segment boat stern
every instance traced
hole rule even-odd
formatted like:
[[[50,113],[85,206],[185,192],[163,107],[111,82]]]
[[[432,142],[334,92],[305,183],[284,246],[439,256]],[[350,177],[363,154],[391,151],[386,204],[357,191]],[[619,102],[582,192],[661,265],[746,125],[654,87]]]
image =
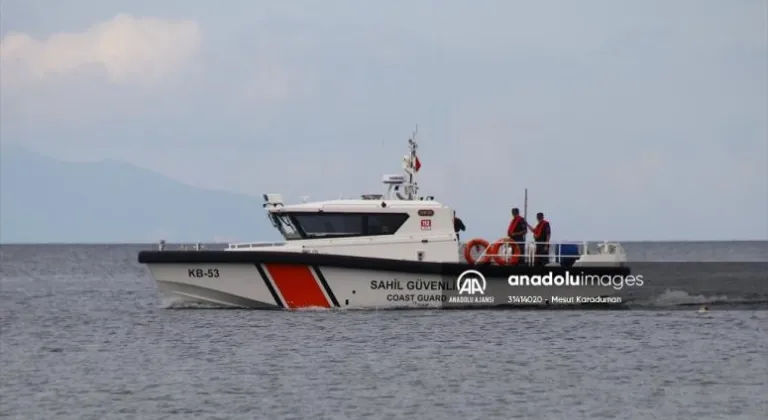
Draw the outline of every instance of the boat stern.
[[[628,263],[627,254],[619,242],[610,242],[606,241],[597,245],[597,250],[592,250],[585,244],[580,256],[573,264],[575,266],[626,266]]]

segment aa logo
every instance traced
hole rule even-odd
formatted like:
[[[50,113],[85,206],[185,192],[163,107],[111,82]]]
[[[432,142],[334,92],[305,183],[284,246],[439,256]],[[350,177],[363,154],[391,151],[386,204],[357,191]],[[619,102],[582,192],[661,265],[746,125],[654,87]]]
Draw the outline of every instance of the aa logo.
[[[469,295],[484,294],[487,286],[486,280],[483,274],[475,270],[467,270],[460,274],[456,281],[456,285],[459,295],[467,294]]]

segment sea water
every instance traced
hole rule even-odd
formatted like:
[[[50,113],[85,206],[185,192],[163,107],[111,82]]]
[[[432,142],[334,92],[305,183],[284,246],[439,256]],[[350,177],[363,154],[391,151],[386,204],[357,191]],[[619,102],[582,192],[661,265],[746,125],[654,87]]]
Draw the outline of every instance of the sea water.
[[[768,306],[755,290],[739,286],[738,281],[768,280],[764,273],[741,274],[738,280],[723,278],[723,273],[702,270],[689,282],[670,280],[672,288],[656,287],[635,308],[623,311],[548,311],[544,310],[279,312],[275,311],[173,309],[173,303],[159,300],[156,287],[146,268],[136,262],[137,251],[152,245],[0,246],[2,269],[0,306],[0,415],[18,419],[219,418],[223,419],[296,418],[326,419],[397,418],[420,419],[524,418],[539,419],[765,419],[768,412]],[[675,260],[768,261],[768,243],[652,243],[624,245],[631,259],[646,261]],[[698,312],[705,301],[710,310]]]

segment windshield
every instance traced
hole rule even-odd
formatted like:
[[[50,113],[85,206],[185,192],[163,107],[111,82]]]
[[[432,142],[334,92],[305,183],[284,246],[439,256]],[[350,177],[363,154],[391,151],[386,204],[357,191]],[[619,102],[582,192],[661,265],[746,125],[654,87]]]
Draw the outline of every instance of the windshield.
[[[274,226],[278,229],[286,240],[301,239],[301,236],[297,229],[293,225],[289,216],[282,214],[280,215],[272,213],[270,216]]]
[[[334,237],[348,237],[394,235],[409,218],[407,213],[378,212],[364,213],[336,212],[294,212],[292,213],[270,213],[269,217],[275,227],[279,230],[286,240],[327,238]]]
[[[340,213],[297,213],[292,215],[307,238],[336,237],[340,237],[361,236],[365,235],[364,224],[364,215],[360,214]]]

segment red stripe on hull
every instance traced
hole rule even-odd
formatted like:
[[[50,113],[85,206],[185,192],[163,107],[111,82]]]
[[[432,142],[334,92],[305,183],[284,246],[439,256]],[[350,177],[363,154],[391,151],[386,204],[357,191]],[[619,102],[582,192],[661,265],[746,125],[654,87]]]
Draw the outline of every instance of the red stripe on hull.
[[[301,265],[273,264],[264,264],[276,287],[282,296],[286,306],[291,309],[314,307],[330,308],[331,306],[323,292],[315,277],[312,273],[309,266]]]

